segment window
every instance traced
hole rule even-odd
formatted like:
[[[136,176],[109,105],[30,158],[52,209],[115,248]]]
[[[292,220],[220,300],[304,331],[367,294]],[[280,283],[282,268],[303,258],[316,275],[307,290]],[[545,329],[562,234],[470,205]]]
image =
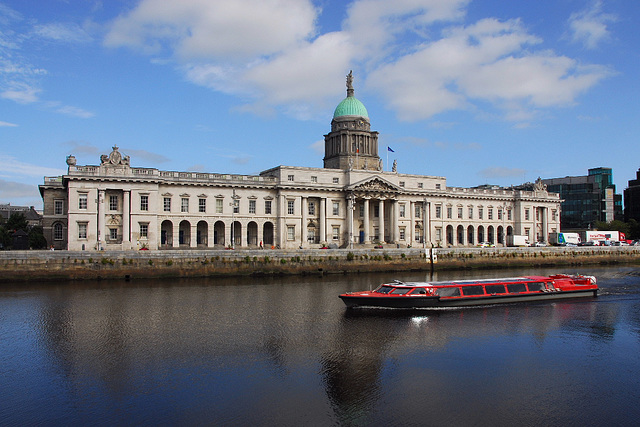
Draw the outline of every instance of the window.
[[[457,212],[457,217],[458,219],[462,219],[463,217],[463,209],[462,207],[458,207]]]
[[[78,238],[81,239],[87,239],[87,223],[78,223]]]
[[[507,209],[507,220],[512,220],[512,211],[511,209]]]
[[[530,212],[528,208],[524,210],[525,216],[525,220],[530,220]]]
[[[421,206],[420,204],[416,204],[415,207],[415,217],[417,218],[421,218],[421,213],[422,211]]]
[[[338,241],[340,237],[340,226],[333,226],[332,229],[332,238],[334,241]]]
[[[187,198],[181,198],[181,212],[189,212],[189,199]]]
[[[199,198],[199,205],[198,209],[200,213],[206,213],[206,199],[204,198]]]
[[[449,206],[447,208],[447,217],[448,219],[452,219],[452,208],[453,207]]]
[[[436,184],[435,187],[437,189],[441,189],[441,184]]]
[[[518,293],[527,292],[527,290],[524,283],[518,283],[514,284],[508,284],[507,287],[509,293]]]
[[[420,189],[424,188],[424,187],[423,183],[418,183],[418,188]]]
[[[63,240],[64,238],[64,228],[62,224],[60,223],[56,223],[54,226],[54,240]]]
[[[295,201],[293,200],[287,200],[287,211],[288,215],[294,215],[295,213]]]
[[[147,195],[141,195],[140,198],[140,210],[143,211],[148,211],[149,209],[149,196]]]
[[[144,239],[148,238],[148,223],[140,223],[139,226],[139,234],[140,238],[144,238]]]
[[[497,218],[498,220],[502,220],[503,218],[503,212],[502,208],[498,208],[497,211]]]
[[[552,221],[556,221],[557,219],[557,210],[552,210]]]
[[[338,184],[339,182],[339,178],[333,178],[333,181],[331,181],[335,184]]]
[[[308,207],[308,214],[312,216],[315,216],[315,203],[313,202],[309,202]]]
[[[249,200],[249,213],[251,214],[255,214],[256,212],[256,201],[254,200]]]
[[[166,212],[170,212],[171,210],[171,198],[169,197],[164,197],[163,202],[163,210]]]
[[[377,218],[378,218],[380,213],[379,209],[379,205],[375,204],[377,205],[374,205],[374,217]]]
[[[405,211],[406,207],[405,204],[400,204],[399,207],[399,216],[400,218],[404,218],[405,216]]]
[[[479,209],[478,207],[478,219],[483,219],[483,216],[484,210],[481,206]]]
[[[462,287],[462,289],[463,295],[467,296],[478,295],[482,295],[484,294],[484,290],[482,286],[464,286],[466,287]]]
[[[404,227],[400,227],[399,233],[400,231],[400,235],[399,237],[401,241],[407,240],[406,239],[406,228]]]
[[[272,212],[272,203],[270,200],[266,200],[265,203],[265,214],[270,215]]]
[[[469,207],[468,210],[468,215],[469,219],[473,219],[473,207]]]
[[[118,236],[118,229],[116,228],[109,228],[109,236],[110,240],[117,240]]]
[[[362,203],[359,207],[359,217],[361,217],[361,219],[364,215],[365,206]]]
[[[536,282],[534,283],[530,283],[528,284],[528,288],[530,292],[543,291],[545,288],[543,283],[541,282]]]
[[[540,212],[537,208],[535,211],[536,219],[536,221],[540,221]]]
[[[374,241],[378,241],[380,238],[379,227],[374,227],[373,233],[373,237]]]
[[[488,208],[488,220],[493,220],[493,208]]]
[[[294,181],[294,175],[288,175],[288,181]]]
[[[85,194],[79,194],[78,203],[78,209],[85,210],[87,209],[88,203],[88,196],[85,192]]]
[[[233,213],[235,214],[239,213],[239,204],[240,204],[239,200],[235,199],[233,199],[232,202],[233,209]]]
[[[313,183],[317,183],[318,181],[317,176],[311,176],[311,182]]]
[[[442,241],[442,228],[440,227],[438,227],[435,229],[436,233],[436,241]]]
[[[505,286],[503,285],[486,285],[485,287],[487,295],[488,294],[498,294],[505,293]]]
[[[400,187],[405,187],[405,181],[400,181],[399,184]]]
[[[333,203],[333,214],[334,216],[338,216],[340,213],[340,203],[335,201]]]
[[[438,204],[435,208],[435,214],[436,218],[441,218],[442,216],[442,207],[439,205]]]
[[[291,241],[294,240],[295,240],[295,226],[287,226],[287,239]]]
[[[216,213],[221,214],[223,213],[223,203],[224,203],[223,199],[216,199]]]
[[[63,200],[54,200],[54,214],[57,215],[62,215],[63,213],[63,208],[64,204]]]
[[[109,208],[111,211],[115,211],[118,210],[118,196],[116,195],[110,195],[109,198]]]

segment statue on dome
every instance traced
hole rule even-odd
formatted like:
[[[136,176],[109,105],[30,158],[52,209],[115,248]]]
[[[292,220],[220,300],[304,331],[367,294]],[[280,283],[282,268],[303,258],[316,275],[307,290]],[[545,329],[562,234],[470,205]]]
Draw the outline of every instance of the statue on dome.
[[[347,80],[346,87],[347,85],[347,89],[353,90],[353,86],[352,85],[353,79],[352,70],[350,70],[349,74],[346,76]]]

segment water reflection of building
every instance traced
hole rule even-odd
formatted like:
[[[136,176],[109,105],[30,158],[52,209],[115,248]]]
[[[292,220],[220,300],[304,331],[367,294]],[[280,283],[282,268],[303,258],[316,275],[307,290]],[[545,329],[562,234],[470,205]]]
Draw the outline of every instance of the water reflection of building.
[[[49,244],[61,249],[77,250],[149,248],[154,249],[222,248],[226,246],[257,248],[260,244],[288,248],[312,248],[330,244],[340,247],[386,243],[406,246],[425,243],[446,246],[472,246],[481,242],[504,244],[508,235],[526,235],[529,239],[546,241],[548,234],[560,230],[560,198],[540,183],[508,188],[489,186],[470,188],[448,187],[445,177],[400,173],[396,160],[385,172],[379,152],[378,132],[371,130],[371,122],[364,104],[355,97],[351,72],[347,77],[347,96],[336,107],[331,122],[331,130],[325,137],[324,168],[279,166],[252,176],[222,173],[177,172],[131,166],[131,159],[114,146],[110,154],[101,156],[99,165],[79,166],[73,156],[67,157],[68,173],[60,177],[46,177],[40,188],[44,203],[44,230]]]

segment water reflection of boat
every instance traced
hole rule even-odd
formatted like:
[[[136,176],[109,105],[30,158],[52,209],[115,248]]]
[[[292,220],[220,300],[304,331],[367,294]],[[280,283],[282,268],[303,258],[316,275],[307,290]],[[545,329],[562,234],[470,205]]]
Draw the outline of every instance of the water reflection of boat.
[[[508,278],[450,281],[442,282],[404,282],[396,280],[392,283],[383,284],[371,291],[352,292],[339,295],[347,307],[422,308],[456,307],[506,303],[523,302],[597,296],[598,288],[595,277],[589,276],[560,274],[549,276],[532,276]]]

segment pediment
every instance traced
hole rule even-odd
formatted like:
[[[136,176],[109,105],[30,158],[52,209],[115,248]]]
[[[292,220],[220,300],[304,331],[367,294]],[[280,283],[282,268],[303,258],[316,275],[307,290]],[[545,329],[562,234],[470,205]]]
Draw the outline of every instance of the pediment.
[[[394,184],[378,177],[373,177],[356,183],[351,186],[350,190],[357,192],[374,193],[395,193],[400,192],[403,190]]]

